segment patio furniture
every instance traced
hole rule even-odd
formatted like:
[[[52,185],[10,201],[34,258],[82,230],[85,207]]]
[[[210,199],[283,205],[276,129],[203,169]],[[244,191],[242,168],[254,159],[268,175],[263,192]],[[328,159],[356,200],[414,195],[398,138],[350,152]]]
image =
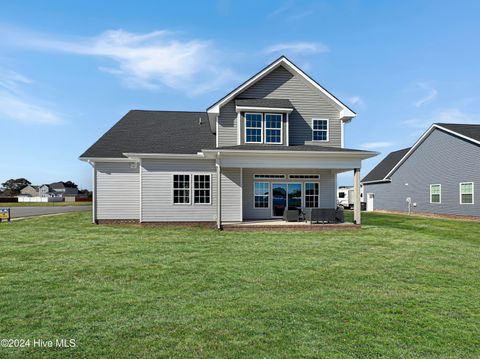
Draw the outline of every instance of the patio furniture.
[[[335,218],[337,223],[344,223],[344,208],[342,206],[338,206],[336,210],[336,213]]]
[[[336,221],[336,209],[332,208],[312,208],[306,212],[306,220],[310,222],[310,224],[313,224],[313,222],[320,223],[326,223],[324,222],[331,223],[335,223]]]
[[[302,214],[301,209],[300,209],[296,207],[289,207],[285,209],[282,217],[284,218],[282,219],[288,222],[297,222],[301,220]]]

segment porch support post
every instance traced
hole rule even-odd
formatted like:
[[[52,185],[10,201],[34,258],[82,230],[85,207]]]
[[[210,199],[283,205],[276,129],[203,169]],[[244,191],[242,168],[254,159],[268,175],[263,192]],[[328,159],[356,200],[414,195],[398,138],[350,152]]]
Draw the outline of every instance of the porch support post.
[[[354,171],[354,223],[357,224],[361,224],[361,211],[360,190],[360,168],[355,168]]]
[[[217,229],[221,230],[222,228],[221,213],[221,174],[220,157],[220,153],[217,153],[216,164],[217,185]]]

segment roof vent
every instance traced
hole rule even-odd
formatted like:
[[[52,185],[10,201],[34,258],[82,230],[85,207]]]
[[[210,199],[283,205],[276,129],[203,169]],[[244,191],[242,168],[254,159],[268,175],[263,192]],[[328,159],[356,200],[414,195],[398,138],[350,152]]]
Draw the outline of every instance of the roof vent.
[[[199,125],[202,125],[202,119],[203,118],[199,117]]]

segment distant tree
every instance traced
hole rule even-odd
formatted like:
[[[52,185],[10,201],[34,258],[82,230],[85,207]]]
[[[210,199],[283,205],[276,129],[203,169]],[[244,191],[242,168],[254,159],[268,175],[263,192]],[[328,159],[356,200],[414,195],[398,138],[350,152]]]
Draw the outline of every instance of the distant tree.
[[[18,178],[16,179],[10,179],[3,183],[2,184],[3,190],[11,195],[15,195],[20,193],[20,190],[27,186],[31,184],[31,182],[24,178]]]
[[[63,182],[63,183],[65,187],[74,188],[78,188],[78,185],[76,184],[72,181],[65,181],[67,182]]]

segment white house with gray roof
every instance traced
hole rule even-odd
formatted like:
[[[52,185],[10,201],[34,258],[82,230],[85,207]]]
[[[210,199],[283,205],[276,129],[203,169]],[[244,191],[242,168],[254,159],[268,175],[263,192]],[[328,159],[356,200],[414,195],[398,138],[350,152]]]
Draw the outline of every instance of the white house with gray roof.
[[[285,57],[282,56],[243,83],[203,112],[151,111],[134,110],[129,112],[79,158],[93,165],[93,184],[94,192],[93,221],[118,220],[130,220],[142,222],[215,222],[220,229],[224,222],[238,222],[256,219],[264,220],[281,217],[285,208],[336,208],[337,173],[354,170],[356,201],[360,203],[360,171],[362,160],[375,156],[375,152],[344,148],[344,127],[356,116],[354,112]],[[361,223],[360,210],[354,212],[356,224]]]
[[[386,156],[362,181],[367,204],[367,210],[407,211],[438,214],[469,216],[480,216],[480,188],[475,188],[480,186],[480,124],[456,124],[436,123],[431,126],[418,140],[412,147],[407,148],[393,152]]]

